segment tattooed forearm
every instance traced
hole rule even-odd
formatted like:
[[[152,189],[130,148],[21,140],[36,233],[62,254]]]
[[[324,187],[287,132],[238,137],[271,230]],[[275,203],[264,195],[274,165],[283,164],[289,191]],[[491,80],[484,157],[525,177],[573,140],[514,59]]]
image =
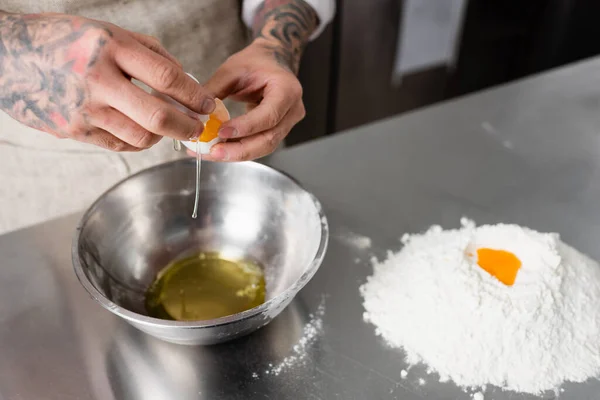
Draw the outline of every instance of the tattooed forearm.
[[[29,126],[42,130],[60,134],[77,118],[82,118],[81,108],[89,96],[84,77],[85,73],[94,63],[98,53],[112,33],[106,28],[89,20],[61,15],[27,15],[4,13],[0,12],[0,109],[6,112],[15,119]]]
[[[255,39],[259,39],[262,46],[269,50],[280,64],[294,73],[298,72],[302,52],[312,33],[318,25],[318,16],[311,6],[301,0],[265,0],[257,11],[253,26],[253,35]]]

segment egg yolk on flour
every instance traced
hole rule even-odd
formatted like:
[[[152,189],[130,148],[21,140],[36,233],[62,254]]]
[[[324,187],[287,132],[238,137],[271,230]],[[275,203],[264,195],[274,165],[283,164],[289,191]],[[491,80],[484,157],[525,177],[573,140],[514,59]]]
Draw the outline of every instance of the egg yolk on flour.
[[[507,286],[512,286],[515,282],[518,271],[521,266],[521,262],[515,254],[504,250],[498,250],[487,248],[479,248],[477,251],[477,262],[480,267],[494,277]]]

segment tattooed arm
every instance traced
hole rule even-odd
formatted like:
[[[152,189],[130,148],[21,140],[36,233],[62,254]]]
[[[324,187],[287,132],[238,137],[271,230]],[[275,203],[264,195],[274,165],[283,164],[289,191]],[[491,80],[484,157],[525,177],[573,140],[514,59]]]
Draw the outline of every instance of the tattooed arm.
[[[219,135],[229,141],[214,146],[208,159],[230,161],[250,160],[264,156],[274,151],[296,123],[304,118],[305,110],[302,98],[302,88],[296,76],[299,68],[302,52],[319,22],[317,15],[313,8],[302,0],[264,0],[255,15],[253,27],[253,41],[248,47],[228,59],[217,71],[205,86],[219,98],[229,97],[248,104],[248,113],[223,124]]]
[[[163,136],[185,139],[199,134],[204,129],[200,122],[179,112],[174,108],[146,93],[131,82],[131,78],[135,78],[160,91],[173,97],[193,110],[204,114],[214,110],[214,100],[205,90],[186,75],[177,61],[162,48],[155,38],[127,31],[111,24],[73,16],[58,14],[33,14],[25,15],[0,12],[0,109],[22,123],[61,138],[67,137],[117,151],[134,151],[152,146]]]
[[[317,26],[319,21],[316,12],[302,0],[265,0],[256,12],[253,28],[253,36],[260,45],[271,51],[275,59],[282,65],[294,73],[298,72],[301,56],[310,36]]]

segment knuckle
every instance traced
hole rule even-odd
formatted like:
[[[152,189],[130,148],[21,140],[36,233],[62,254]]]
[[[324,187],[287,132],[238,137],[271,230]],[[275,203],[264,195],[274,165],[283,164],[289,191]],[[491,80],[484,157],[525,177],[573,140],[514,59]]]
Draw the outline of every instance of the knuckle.
[[[299,121],[303,120],[306,116],[306,110],[304,104],[301,104],[301,106],[299,112]]]
[[[108,110],[108,106],[99,104],[92,101],[88,99],[84,99],[83,103],[80,109],[80,116],[81,120],[85,122],[89,122],[89,118],[92,117],[97,118],[95,117],[101,116],[103,121],[105,119],[105,115]]]
[[[230,58],[231,62],[229,62],[223,65],[221,68],[224,75],[230,75],[236,72],[236,70],[235,72],[237,62],[237,58]]]
[[[109,36],[106,31],[101,25],[97,24],[92,24],[88,26],[92,29],[88,29],[85,36],[84,37],[88,39],[86,40],[94,41],[94,42],[99,38],[109,37]]]
[[[270,152],[274,151],[277,147],[279,143],[279,136],[276,131],[271,131],[267,133],[266,132],[267,146],[268,150],[270,150]]]
[[[160,44],[160,40],[156,37],[151,35],[144,35],[148,41],[153,43],[157,45]]]
[[[269,111],[268,109],[266,120],[270,127],[274,126],[280,121],[281,115],[280,111],[275,107],[274,106],[270,106]]]
[[[246,161],[250,160],[250,155],[248,151],[247,150],[243,150],[239,155],[237,162],[238,161]]]
[[[65,129],[65,133],[67,137],[69,137],[78,141],[86,141],[86,137],[87,138],[90,136],[91,132],[88,128],[81,126],[75,126],[71,125]]]
[[[244,77],[248,76],[248,69],[243,58],[239,58],[239,53],[229,57],[218,69],[218,74],[222,76],[240,76]]]
[[[91,49],[95,49],[98,54],[98,56],[107,49],[106,48],[112,45],[115,40],[105,29],[100,27],[96,27],[95,29],[90,29],[86,34],[83,39],[83,44],[87,47]]]
[[[108,146],[108,147],[111,151],[118,152],[123,152],[129,149],[129,146],[124,142],[120,140],[113,137],[112,136],[113,139],[109,141]]]
[[[235,153],[234,154],[232,158],[231,156],[231,161],[246,161],[250,159],[250,155],[248,149],[241,142],[239,147],[240,151]]]
[[[140,132],[138,132],[135,136],[135,138],[131,144],[135,147],[139,149],[144,149],[152,147],[154,143],[154,138],[152,134],[148,132],[144,131]]]
[[[90,87],[100,87],[103,83],[103,75],[96,70],[92,70],[87,72],[86,78]]]
[[[295,98],[302,98],[303,94],[303,88],[301,84],[296,80],[295,80],[293,84],[290,87],[290,94]]]
[[[169,112],[165,108],[161,107],[156,109],[150,114],[149,119],[149,124],[150,130],[156,133],[160,132],[162,130],[167,126],[169,118]]]
[[[207,97],[207,96],[203,90],[201,85],[194,85],[190,95],[190,99],[192,104],[196,104],[199,105],[203,104],[203,102]]]
[[[66,130],[65,133],[66,133],[66,137],[69,138],[79,141],[85,142],[85,140],[89,134],[87,131],[82,131]]]
[[[225,61],[220,68],[221,69],[226,70],[230,69],[229,65],[236,62],[238,54],[236,53],[233,54],[227,57]]]
[[[178,71],[171,65],[167,63],[160,63],[155,69],[155,74],[154,72],[155,79],[155,83],[158,87],[159,90],[166,90],[170,89],[174,87],[177,81],[178,77]]]
[[[54,137],[58,139],[65,139],[69,137],[58,132],[49,130],[41,129],[43,131],[48,133]]]
[[[148,47],[155,51],[157,50],[161,50],[162,48],[161,42],[156,37],[152,36],[147,36],[147,39],[146,39]]]

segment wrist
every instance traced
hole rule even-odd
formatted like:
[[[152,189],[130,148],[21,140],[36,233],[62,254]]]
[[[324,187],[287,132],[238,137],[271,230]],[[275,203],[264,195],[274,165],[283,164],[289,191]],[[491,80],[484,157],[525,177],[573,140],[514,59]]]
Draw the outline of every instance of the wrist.
[[[287,51],[291,51],[293,47],[286,43],[274,38],[268,37],[259,36],[254,38],[251,43],[251,45],[258,46],[262,48],[279,48]]]
[[[255,48],[263,53],[268,57],[272,57],[277,64],[295,74],[298,73],[302,50],[301,48],[295,48],[284,43],[278,40],[268,39],[259,37],[254,39],[250,46]]]

